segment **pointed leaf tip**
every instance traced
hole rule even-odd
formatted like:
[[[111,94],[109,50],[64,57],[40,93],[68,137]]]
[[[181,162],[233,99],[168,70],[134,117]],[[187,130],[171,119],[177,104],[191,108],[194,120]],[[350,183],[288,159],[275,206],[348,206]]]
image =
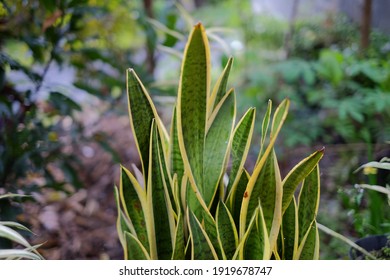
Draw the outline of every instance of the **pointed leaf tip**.
[[[202,29],[203,28],[203,24],[200,22],[199,22],[193,27],[195,28]]]

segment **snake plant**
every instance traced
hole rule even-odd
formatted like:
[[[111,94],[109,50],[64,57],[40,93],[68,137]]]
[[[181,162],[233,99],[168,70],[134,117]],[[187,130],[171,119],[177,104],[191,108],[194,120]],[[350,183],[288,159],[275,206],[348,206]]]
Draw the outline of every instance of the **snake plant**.
[[[282,179],[275,151],[275,142],[287,115],[290,102],[286,98],[274,111],[270,100],[261,125],[260,152],[252,172],[248,172],[245,166],[254,131],[256,108],[250,108],[236,123],[236,94],[234,89],[227,90],[227,83],[233,60],[229,60],[225,68],[212,89],[210,85],[210,57],[208,41],[204,27],[200,23],[194,26],[187,43],[182,64],[177,100],[173,112],[169,130],[165,127],[147,91],[133,69],[127,71],[127,89],[130,120],[141,162],[141,171],[135,168],[132,172],[121,165],[120,186],[114,188],[118,211],[117,228],[125,259],[281,259],[317,259],[319,255],[319,241],[316,220],[320,191],[319,169],[318,164],[323,155],[323,150],[316,151],[300,162]]]

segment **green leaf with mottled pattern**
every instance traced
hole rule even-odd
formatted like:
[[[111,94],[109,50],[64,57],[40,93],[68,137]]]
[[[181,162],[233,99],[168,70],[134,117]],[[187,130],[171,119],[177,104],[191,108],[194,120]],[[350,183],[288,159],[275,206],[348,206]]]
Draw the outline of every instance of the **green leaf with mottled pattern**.
[[[134,234],[136,234],[134,228],[131,231],[130,227],[131,227],[126,221],[125,215],[122,210],[120,204],[120,197],[118,188],[115,185],[114,190],[114,194],[117,210],[118,211],[117,216],[117,223],[116,221],[117,230],[119,238],[121,244],[125,249],[125,240],[124,233],[125,231],[129,232],[133,231]]]
[[[270,245],[272,249],[276,246],[277,238],[282,221],[282,215],[281,211],[282,201],[282,182],[279,168],[275,152],[273,150],[259,174],[251,195],[248,206],[248,216],[250,217],[258,205],[258,201],[260,200],[262,206],[264,218],[268,234],[270,238]]]
[[[135,232],[133,233],[140,241],[147,250],[149,250],[149,242],[147,230],[146,218],[148,213],[144,212],[147,210],[146,203],[146,194],[133,175],[125,167],[121,166],[121,170],[119,190],[120,198],[123,208],[124,212],[128,218],[130,220]]]
[[[236,228],[239,228],[240,224],[240,215],[241,211],[242,201],[244,197],[246,188],[249,181],[249,176],[248,172],[244,169],[242,169],[241,173],[239,176],[239,180],[237,184],[235,184],[235,185],[231,191],[227,201],[228,203],[228,207],[230,211],[231,212],[236,225]]]
[[[266,112],[263,118],[261,134],[260,149],[258,157],[257,162],[258,163],[262,156],[265,149],[265,145],[268,133],[269,125],[271,117],[272,105],[272,101],[270,100],[269,99]]]
[[[217,105],[222,99],[225,95],[227,91],[227,85],[228,79],[233,62],[233,58],[231,57],[230,57],[223,71],[217,81],[214,87],[210,97],[209,100],[209,107],[208,105],[209,111],[209,115],[211,115],[212,111],[215,110],[215,109]]]
[[[254,213],[250,223],[249,222],[248,229],[249,233],[246,241],[244,251],[243,253],[244,259],[251,260],[261,260],[270,258],[271,253],[268,235],[263,214],[262,208],[259,203],[258,207]]]
[[[230,143],[230,140],[234,124],[235,114],[235,95],[233,90],[230,90],[221,101],[216,108],[213,114],[210,118],[213,120],[207,133],[204,152],[203,181],[203,189],[200,189],[204,200],[207,206],[210,208],[214,197],[217,191],[221,177],[223,176],[224,168],[226,164]]]
[[[252,214],[247,212],[249,211],[254,210],[248,208],[251,200],[257,200],[256,193],[252,194],[255,186],[260,174],[263,169],[265,164],[273,150],[274,145],[276,141],[277,137],[286,118],[288,113],[289,104],[289,100],[285,99],[276,109],[273,117],[272,128],[269,143],[267,147],[264,151],[257,163],[253,172],[249,180],[242,203],[241,210],[240,219],[239,234],[241,238],[245,234],[248,218]]]
[[[191,32],[184,54],[184,59],[182,64],[177,103],[178,136],[180,149],[183,159],[186,171],[190,181],[197,186],[199,190],[203,192],[203,182],[204,150],[206,131],[207,99],[210,83],[210,64],[208,40],[204,28],[201,24],[197,24]]]
[[[153,119],[157,119],[157,113],[149,94],[136,74],[133,69],[127,69],[127,83],[128,105],[131,126],[137,148],[138,149],[142,165],[142,169],[145,181],[146,181],[148,169],[149,153],[150,129]]]
[[[281,234],[282,248],[278,248],[283,252],[279,252],[279,255],[283,258],[281,259],[292,260],[294,257],[298,249],[298,230],[297,207],[296,202],[294,196],[292,200],[287,208],[283,216],[282,227],[282,236]]]
[[[126,249],[126,254],[125,259],[132,260],[146,260],[150,259],[150,258],[147,251],[143,246],[139,240],[132,234],[128,232],[125,232],[124,234],[126,245],[127,251]]]
[[[149,169],[147,185],[147,199],[153,213],[153,224],[154,232],[153,237],[155,240],[156,252],[151,249],[151,258],[166,259],[171,259],[172,255],[173,246],[172,242],[174,234],[174,219],[172,205],[166,182],[164,175],[165,175],[162,162],[163,158],[160,141],[161,141],[156,124],[152,122],[151,132]]]
[[[302,260],[318,260],[319,258],[319,237],[317,225],[315,219],[312,224],[309,228],[306,236],[305,237],[304,241],[300,246],[298,250],[299,254],[299,259]]]
[[[237,247],[238,243],[238,236],[235,224],[232,216],[229,210],[225,204],[221,200],[217,208],[216,215],[216,219],[218,238],[221,244],[222,254],[224,259],[232,259]]]
[[[184,230],[183,217],[181,213],[178,216],[177,221],[175,234],[174,239],[174,246],[173,251],[172,260],[184,260],[185,258],[185,243]]]
[[[170,169],[172,178],[175,174],[177,174],[178,182],[179,186],[181,186],[181,180],[184,174],[184,165],[182,157],[180,150],[178,137],[177,118],[177,110],[176,105],[173,110],[171,125],[170,140]]]
[[[201,260],[217,260],[218,258],[215,250],[207,234],[194,214],[190,211],[188,211],[188,218],[189,228],[191,239],[192,259]]]
[[[323,156],[324,152],[324,149],[320,149],[322,150],[317,151],[301,161],[290,171],[283,181],[283,194],[282,211],[284,212],[287,208],[293,196],[295,191],[298,186],[308,175],[314,168],[318,163]]]
[[[252,138],[255,120],[255,108],[250,108],[245,114],[237,125],[233,133],[233,137],[231,147],[231,170],[229,176],[229,180],[226,192],[230,196],[231,189],[236,187],[235,186],[238,182],[240,178],[240,173],[243,167],[247,157]]]
[[[299,232],[299,244],[300,244],[305,234],[309,229],[316,217],[319,205],[320,193],[319,170],[318,164],[309,175],[305,178],[300,191],[298,199],[298,210]]]

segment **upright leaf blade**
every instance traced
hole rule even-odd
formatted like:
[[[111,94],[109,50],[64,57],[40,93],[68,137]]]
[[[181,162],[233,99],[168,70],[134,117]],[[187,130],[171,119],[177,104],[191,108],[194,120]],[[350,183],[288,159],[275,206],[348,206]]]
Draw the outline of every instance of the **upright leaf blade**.
[[[120,204],[119,191],[117,187],[115,185],[114,190],[114,194],[117,210],[118,211],[116,225],[119,238],[121,244],[124,249],[126,248],[125,243],[124,231],[130,232],[131,231],[125,220],[124,214],[122,211]]]
[[[269,143],[263,154],[261,156],[257,163],[253,172],[249,180],[242,203],[240,217],[240,225],[239,229],[241,238],[245,233],[248,219],[248,210],[250,211],[252,210],[248,208],[251,200],[257,198],[254,194],[252,199],[252,193],[254,189],[259,176],[263,169],[273,149],[275,142],[288,113],[289,104],[289,100],[285,99],[278,107],[275,112],[273,120],[271,134]]]
[[[209,115],[210,115],[217,105],[222,99],[225,95],[227,91],[227,85],[228,79],[233,62],[233,58],[231,57],[230,57],[223,71],[217,81],[214,87],[210,97],[208,106],[209,110]]]
[[[195,188],[192,184],[191,187],[187,189],[187,194],[188,208],[196,217],[201,224],[209,239],[218,257],[222,259],[222,253],[220,248],[220,244],[218,238],[217,228],[216,223],[207,206],[200,195],[199,191]]]
[[[145,191],[141,188],[136,180],[129,170],[122,166],[121,165],[120,187],[119,186],[120,197],[125,213],[133,226],[135,233],[134,233],[146,249],[149,250],[149,241],[147,229],[146,216],[149,214],[144,212],[144,209],[146,209],[146,195]]]
[[[252,138],[254,126],[255,118],[255,108],[250,108],[245,114],[237,125],[233,133],[233,137],[231,147],[231,161],[232,165],[231,170],[229,176],[229,182],[226,191],[229,197],[232,189],[238,182],[240,178],[239,174],[243,167],[248,154],[250,145]]]
[[[324,152],[324,148],[312,154],[308,157],[304,159],[293,168],[283,180],[283,196],[282,211],[284,212],[287,208],[292,198],[294,193],[300,182],[302,182],[314,168],[318,163],[323,156]]]
[[[172,255],[174,228],[174,221],[172,205],[167,187],[162,163],[163,153],[161,146],[159,134],[157,130],[156,124],[152,121],[150,145],[150,152],[148,186],[147,188],[149,205],[153,212],[153,221],[154,235],[156,250],[156,255],[151,255],[152,258],[156,257],[159,259],[171,259]]]
[[[320,193],[319,170],[318,164],[309,175],[305,178],[301,188],[300,193],[298,199],[298,210],[299,232],[299,243],[301,243],[304,236],[309,229],[316,217],[319,205]]]
[[[319,258],[319,237],[317,225],[315,219],[310,227],[298,250],[299,259],[302,260],[318,260]]]
[[[132,260],[146,260],[150,259],[146,250],[140,242],[135,236],[128,232],[125,232],[124,237],[125,235],[126,247],[127,247],[125,259]]]
[[[244,197],[246,188],[249,180],[249,176],[248,172],[244,169],[243,169],[240,174],[238,183],[234,185],[232,189],[228,198],[228,203],[230,211],[231,212],[237,228],[239,228],[240,224],[240,215],[241,211],[242,201]]]
[[[224,257],[224,259],[232,259],[237,247],[238,243],[238,236],[235,224],[232,216],[226,205],[221,201],[218,205],[216,215],[216,219],[218,238],[221,244],[222,254]]]
[[[249,199],[247,210],[247,225],[250,221],[248,217],[252,217],[260,201],[262,206],[265,223],[270,240],[270,245],[272,249],[276,246],[277,238],[282,220],[281,208],[282,204],[282,190],[281,177],[275,153],[274,150],[269,156],[264,166],[258,176]]]
[[[210,207],[219,185],[220,180],[223,175],[227,159],[228,149],[233,128],[235,116],[235,95],[233,90],[230,90],[221,101],[214,112],[215,117],[212,117],[213,121],[210,125],[207,133],[204,152],[203,181],[203,189],[200,189],[205,203]]]
[[[148,169],[149,153],[150,129],[153,119],[158,118],[156,110],[148,93],[133,69],[128,69],[126,73],[127,75],[127,85],[128,105],[131,127],[142,164],[142,169],[145,180],[146,181]]]
[[[297,207],[296,202],[294,196],[292,200],[287,208],[283,216],[281,242],[282,240],[282,248],[279,248],[283,251],[278,254],[282,256],[282,259],[292,260],[296,254],[298,249],[298,228]]]
[[[181,181],[183,177],[184,173],[184,165],[182,157],[180,150],[178,137],[177,116],[177,107],[175,106],[173,110],[172,120],[171,124],[170,143],[170,166],[171,174],[172,178],[176,173],[178,180],[179,186],[181,185]]]
[[[185,245],[184,230],[184,226],[183,217],[181,213],[179,213],[177,221],[176,229],[174,239],[174,246],[173,251],[172,260],[184,260],[185,258]]]
[[[262,260],[270,258],[271,253],[268,235],[261,206],[259,203],[257,210],[253,213],[253,217],[251,221],[248,226],[248,231],[249,233],[245,245],[244,254],[244,258],[248,260]]]
[[[201,260],[214,260],[218,259],[217,255],[207,234],[202,227],[200,223],[192,211],[188,211],[188,220],[191,239],[192,249],[192,259]]]
[[[262,156],[265,149],[265,145],[268,133],[269,125],[271,118],[272,105],[272,101],[270,100],[269,99],[266,112],[263,118],[261,134],[260,149],[258,157],[257,162],[258,163]]]
[[[188,168],[187,172],[190,180],[197,185],[199,189],[202,189],[203,177],[203,168],[204,160],[203,160],[206,129],[207,103],[207,96],[209,91],[210,77],[210,60],[208,40],[203,26],[199,23],[193,28],[186,46],[181,72],[178,95],[177,115],[179,143],[182,156],[185,164]]]

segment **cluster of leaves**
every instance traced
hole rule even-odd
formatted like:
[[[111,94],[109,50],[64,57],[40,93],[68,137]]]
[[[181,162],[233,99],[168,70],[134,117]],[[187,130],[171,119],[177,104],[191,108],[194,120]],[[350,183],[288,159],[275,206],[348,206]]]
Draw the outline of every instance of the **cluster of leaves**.
[[[319,242],[316,218],[319,201],[319,162],[323,155],[324,150],[319,150],[298,163],[282,180],[274,147],[279,133],[287,116],[290,101],[286,99],[272,112],[272,101],[269,102],[262,126],[261,148],[253,173],[249,173],[245,167],[254,129],[255,108],[250,108],[236,125],[235,120],[236,106],[234,89],[227,90],[227,81],[232,63],[230,58],[214,89],[210,91],[210,58],[208,41],[202,24],[197,24],[191,33],[185,50],[177,100],[173,113],[169,136],[148,93],[133,69],[129,69],[127,75],[129,114],[142,164],[141,171],[136,169],[132,172],[122,166],[119,189],[115,189],[118,211],[117,227],[120,239],[127,259],[317,259],[319,255]],[[302,182],[298,198],[294,195]],[[232,170],[226,171],[230,160]],[[227,176],[228,182],[223,178]]]

